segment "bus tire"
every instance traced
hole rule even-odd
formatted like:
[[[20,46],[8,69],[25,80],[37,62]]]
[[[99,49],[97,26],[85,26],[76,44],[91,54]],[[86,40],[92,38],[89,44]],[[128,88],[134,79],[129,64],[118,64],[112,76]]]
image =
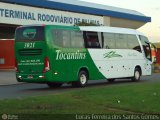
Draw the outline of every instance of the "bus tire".
[[[132,80],[133,82],[140,81],[141,73],[141,72],[140,68],[136,67],[134,73],[134,77],[133,75]]]
[[[81,72],[80,70],[78,77],[78,81],[74,82],[72,82],[72,86],[75,87],[85,87],[87,85],[88,79],[88,73],[86,71],[82,70]]]
[[[46,84],[51,88],[57,88],[62,86],[62,83],[58,83],[50,82]]]
[[[115,79],[107,79],[108,82],[111,83],[115,81]]]

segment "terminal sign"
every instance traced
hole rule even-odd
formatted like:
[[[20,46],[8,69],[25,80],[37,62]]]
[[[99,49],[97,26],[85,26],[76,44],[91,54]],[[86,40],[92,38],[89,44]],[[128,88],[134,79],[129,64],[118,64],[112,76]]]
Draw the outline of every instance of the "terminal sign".
[[[70,12],[54,10],[50,10],[42,8],[30,7],[19,5],[10,4],[6,3],[1,3],[0,1],[0,18],[2,23],[15,24],[25,25],[32,24],[50,24],[67,25],[73,25],[81,22],[92,23],[99,25],[103,25],[103,17],[99,16],[84,14]]]

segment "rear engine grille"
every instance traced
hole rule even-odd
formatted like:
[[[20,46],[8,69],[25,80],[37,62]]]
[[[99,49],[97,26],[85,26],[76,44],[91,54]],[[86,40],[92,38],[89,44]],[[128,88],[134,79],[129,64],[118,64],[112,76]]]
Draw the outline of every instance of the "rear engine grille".
[[[19,55],[22,56],[28,56],[41,55],[42,53],[42,49],[23,49],[19,50]]]

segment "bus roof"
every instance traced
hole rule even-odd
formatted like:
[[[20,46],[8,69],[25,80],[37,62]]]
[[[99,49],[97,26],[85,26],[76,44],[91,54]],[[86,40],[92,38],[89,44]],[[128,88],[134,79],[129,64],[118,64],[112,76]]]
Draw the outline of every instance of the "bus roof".
[[[80,30],[84,31],[88,31],[101,32],[117,33],[126,34],[134,34],[143,35],[144,37],[144,34],[134,29],[126,28],[111,27],[103,26],[80,26]]]
[[[29,25],[21,26],[22,27],[40,26],[50,26],[65,27],[69,28],[73,27],[71,28],[78,27],[79,27],[81,31],[86,31],[101,32],[115,33],[128,34],[132,34],[136,35],[134,34],[146,36],[144,34],[134,29],[126,28],[115,27],[103,26],[69,26],[55,25],[45,25],[41,24],[43,25],[37,24],[35,25]]]

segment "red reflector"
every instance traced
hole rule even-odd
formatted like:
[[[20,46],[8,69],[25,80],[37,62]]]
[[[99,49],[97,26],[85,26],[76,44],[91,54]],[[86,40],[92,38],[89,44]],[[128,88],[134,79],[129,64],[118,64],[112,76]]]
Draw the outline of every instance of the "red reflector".
[[[50,65],[48,57],[45,57],[44,62],[44,66],[43,73],[49,71],[50,69]]]
[[[15,68],[16,72],[19,72],[18,68],[18,64],[15,58]]]

